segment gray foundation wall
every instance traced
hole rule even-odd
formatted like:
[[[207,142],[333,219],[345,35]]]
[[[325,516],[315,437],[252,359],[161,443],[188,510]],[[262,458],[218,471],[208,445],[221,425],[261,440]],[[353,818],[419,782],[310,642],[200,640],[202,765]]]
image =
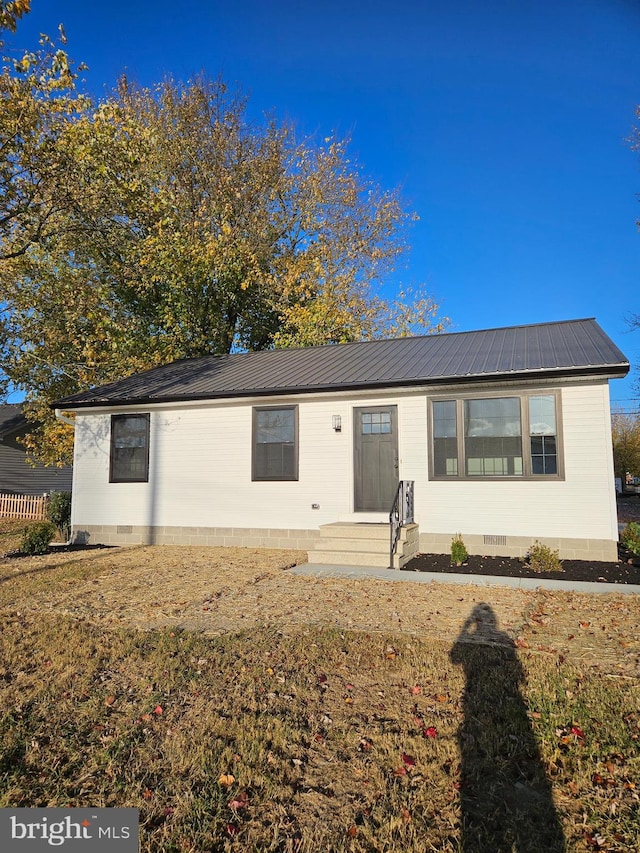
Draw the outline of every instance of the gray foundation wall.
[[[78,544],[130,545],[137,544],[170,544],[212,546],[275,548],[311,551],[320,537],[320,531],[311,529],[280,529],[160,526],[152,527],[129,525],[89,525],[73,528],[72,541]],[[524,558],[533,542],[537,541],[559,552],[560,559],[574,559],[610,562],[617,560],[617,542],[608,540],[540,537],[536,539],[531,537],[466,535],[462,532],[463,540],[470,554]],[[420,532],[418,549],[420,553],[449,554],[454,533],[448,534]]]
[[[77,544],[129,545],[136,544],[173,544],[203,546],[228,546],[291,549],[307,551],[312,548],[319,535],[319,530],[203,527],[112,525],[87,525],[73,527],[72,541]]]
[[[569,559],[612,562],[617,560],[617,542],[609,540],[542,537],[497,536],[467,535],[463,532],[462,537],[468,552],[475,555],[494,556],[502,556],[524,558],[532,544],[536,541],[558,552],[560,559]],[[450,553],[451,543],[454,533],[448,534],[430,533],[420,532],[420,553],[434,553],[443,554]]]

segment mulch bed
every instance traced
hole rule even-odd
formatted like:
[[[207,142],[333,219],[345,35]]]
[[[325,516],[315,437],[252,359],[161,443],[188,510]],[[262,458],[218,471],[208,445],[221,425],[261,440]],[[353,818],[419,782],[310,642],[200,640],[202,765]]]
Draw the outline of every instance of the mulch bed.
[[[420,554],[404,566],[403,571],[450,573],[460,574],[576,581],[586,581],[616,584],[640,584],[640,565],[629,563],[622,559],[617,562],[592,562],[580,560],[562,560],[563,572],[535,572],[517,558],[471,555],[461,567],[451,565],[450,555]]]

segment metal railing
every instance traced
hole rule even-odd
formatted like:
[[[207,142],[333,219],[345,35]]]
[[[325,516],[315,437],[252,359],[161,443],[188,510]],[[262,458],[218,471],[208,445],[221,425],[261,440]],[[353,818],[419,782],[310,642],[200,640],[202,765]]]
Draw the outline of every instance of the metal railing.
[[[393,568],[393,559],[396,552],[401,530],[404,525],[413,523],[414,519],[414,481],[407,481],[401,480],[398,484],[393,504],[389,515],[390,533],[390,568]]]

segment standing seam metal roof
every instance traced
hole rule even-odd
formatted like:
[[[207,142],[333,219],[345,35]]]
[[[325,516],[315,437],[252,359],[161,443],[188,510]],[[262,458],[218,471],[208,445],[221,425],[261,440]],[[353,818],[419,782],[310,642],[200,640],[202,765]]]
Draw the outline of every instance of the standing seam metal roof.
[[[263,395],[284,395],[315,391],[426,384],[541,375],[565,376],[581,374],[624,376],[630,368],[627,359],[593,318],[561,322],[388,340],[379,340],[301,349],[288,349],[205,357],[174,362],[95,389],[70,396],[54,403],[54,407],[71,409],[89,406]]]

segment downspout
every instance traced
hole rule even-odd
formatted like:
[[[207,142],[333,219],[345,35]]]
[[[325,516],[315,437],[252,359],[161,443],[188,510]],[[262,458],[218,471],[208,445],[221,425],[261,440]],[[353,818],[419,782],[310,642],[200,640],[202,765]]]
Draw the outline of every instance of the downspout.
[[[58,408],[54,408],[54,414],[56,419],[68,425],[69,425],[75,429],[75,421],[65,415],[62,414],[62,410]],[[69,537],[67,541],[67,545],[71,544],[72,538],[72,526],[70,522],[69,531]],[[73,488],[72,493],[73,495]]]

